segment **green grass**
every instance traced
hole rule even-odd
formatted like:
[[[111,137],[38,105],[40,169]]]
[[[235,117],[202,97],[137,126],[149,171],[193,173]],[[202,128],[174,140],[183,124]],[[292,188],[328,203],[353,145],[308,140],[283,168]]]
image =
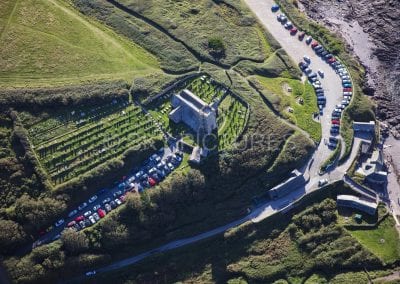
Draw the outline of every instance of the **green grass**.
[[[120,100],[108,105],[79,109],[70,109],[60,114],[50,116],[30,126],[28,130],[38,158],[43,167],[47,170],[54,184],[60,184],[89,171],[95,167],[123,154],[126,150],[143,142],[155,135],[160,135],[159,131],[149,117],[144,115],[139,107],[129,105],[127,101]],[[30,118],[25,114],[25,122]]]
[[[377,228],[366,230],[348,230],[350,234],[354,237],[365,247],[369,250],[376,255],[386,263],[391,263],[399,259],[400,255],[400,247],[399,234],[395,227],[395,222],[392,217],[388,216],[385,220],[381,222]]]
[[[221,1],[204,0],[190,1],[160,1],[118,0],[123,4],[152,20],[195,50],[200,56],[214,61],[219,61],[226,64],[231,64],[241,58],[245,58],[257,60],[264,60],[269,54],[271,49],[260,29],[249,10],[242,2],[238,1],[233,2],[232,5],[227,5]],[[219,38],[226,48],[224,56],[220,57],[214,57],[208,48],[208,41],[212,38]]]
[[[142,75],[160,71],[159,64],[155,58],[139,46],[119,36],[111,30],[85,17],[61,0],[8,0],[0,4],[0,14],[4,20],[0,21],[0,87],[18,86],[23,87],[57,85],[88,81],[121,79],[129,81],[136,75]]]
[[[313,120],[313,114],[318,111],[317,100],[315,94],[311,85],[307,83],[303,84],[299,80],[283,78],[271,78],[256,76],[251,78],[261,84],[262,91],[273,106],[284,117],[288,119],[302,129],[308,132],[313,140],[316,142],[320,141],[322,136],[321,124]],[[286,91],[288,87],[292,88],[291,92]],[[301,98],[304,103],[299,103]]]

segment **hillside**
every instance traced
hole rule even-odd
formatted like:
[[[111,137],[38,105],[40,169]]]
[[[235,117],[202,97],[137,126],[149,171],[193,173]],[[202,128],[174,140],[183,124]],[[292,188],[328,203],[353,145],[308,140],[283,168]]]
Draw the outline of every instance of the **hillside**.
[[[158,62],[153,56],[140,47],[119,36],[114,32],[86,18],[60,0],[26,0],[22,1],[14,0],[7,0],[0,3],[0,86],[14,86],[50,85],[66,83],[72,83],[90,80],[111,79],[120,79],[131,80],[134,75],[153,73],[158,70]]]

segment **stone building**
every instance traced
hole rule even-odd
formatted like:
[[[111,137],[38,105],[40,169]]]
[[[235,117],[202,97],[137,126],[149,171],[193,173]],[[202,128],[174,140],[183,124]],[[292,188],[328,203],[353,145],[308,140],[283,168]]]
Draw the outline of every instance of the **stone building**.
[[[212,133],[213,130],[217,128],[217,123],[216,119],[217,115],[215,104],[209,105],[202,100],[191,92],[186,89],[177,94],[173,95],[171,102],[174,109],[169,113],[169,118],[176,123],[182,122],[189,126],[193,130],[198,134],[205,135]]]

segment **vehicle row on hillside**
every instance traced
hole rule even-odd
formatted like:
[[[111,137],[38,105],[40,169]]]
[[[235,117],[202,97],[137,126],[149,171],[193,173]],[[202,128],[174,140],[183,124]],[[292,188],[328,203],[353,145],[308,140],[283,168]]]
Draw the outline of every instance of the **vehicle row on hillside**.
[[[141,167],[128,176],[124,176],[121,182],[111,189],[103,189],[94,195],[74,209],[67,215],[67,218],[58,220],[54,225],[53,230],[59,232],[46,242],[57,240],[61,235],[62,230],[66,228],[71,228],[77,231],[93,225],[106,216],[111,211],[125,202],[127,193],[140,193],[149,188],[153,187],[163,180],[177,168],[181,163],[184,155],[180,152],[172,152],[166,156],[163,149],[158,152],[147,159]],[[51,233],[52,229],[46,231]],[[35,245],[42,244],[40,242]]]
[[[336,137],[340,132],[340,123],[342,112],[350,103],[352,95],[352,84],[350,76],[345,66],[341,64],[338,59],[310,36],[307,36],[304,31],[299,33],[298,38],[301,42],[306,37],[305,43],[310,46],[319,57],[333,68],[340,77],[342,81],[343,91],[343,98],[340,104],[337,104],[331,115],[331,137],[329,138],[328,147],[332,149],[336,148],[338,141]],[[318,78],[318,74],[321,79],[324,78],[324,73],[321,69],[314,73],[310,67],[311,59],[305,55],[302,62],[299,63],[299,67],[307,77],[310,82],[313,86],[317,96],[317,102],[319,110],[319,114],[323,116],[323,109],[326,104],[326,98],[320,81]],[[286,29],[290,30],[290,35],[294,35],[299,31],[288,19],[285,14],[278,14],[277,19],[284,27]],[[279,6],[275,4],[271,8],[273,12],[279,11]]]

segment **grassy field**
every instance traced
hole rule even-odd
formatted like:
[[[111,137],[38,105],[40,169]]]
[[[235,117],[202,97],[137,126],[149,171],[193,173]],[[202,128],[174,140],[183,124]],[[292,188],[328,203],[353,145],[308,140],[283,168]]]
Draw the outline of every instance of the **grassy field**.
[[[257,77],[251,77],[261,84],[265,95],[275,109],[291,121],[302,129],[308,132],[313,140],[317,142],[321,140],[322,132],[320,124],[313,119],[313,114],[319,111],[315,94],[311,85],[307,83],[303,84],[299,80],[283,78],[271,78],[256,76]]]
[[[128,41],[109,29],[95,22],[84,17],[63,1],[55,0],[4,0],[0,5],[0,63],[0,87],[18,86],[23,87],[73,83],[86,81],[122,79],[129,81],[136,75],[141,75],[158,72],[159,64],[155,58],[139,46]]]
[[[152,137],[160,134],[159,129],[155,126],[150,117],[143,114],[140,108],[130,105],[128,101],[114,100],[112,104],[89,108],[75,109],[70,109],[39,121],[28,128],[30,136],[39,160],[48,173],[55,184],[60,184],[80,175],[113,158],[120,156],[124,151],[141,143]],[[25,122],[29,121],[29,115],[23,113],[22,118]]]
[[[400,247],[399,236],[397,231],[395,227],[395,222],[392,217],[388,217],[383,221],[381,222],[377,228],[368,230],[348,230],[350,234],[354,237],[365,247],[369,250],[376,255],[386,263],[391,263],[399,259],[400,255]]]
[[[269,55],[271,48],[259,28],[247,7],[240,1],[231,2],[229,6],[224,2],[208,0],[188,1],[158,1],[124,0],[119,0],[119,2],[155,22],[159,25],[194,49],[196,53],[205,58],[231,64],[242,58],[246,58],[258,60],[263,60]],[[217,38],[222,40],[225,48],[223,54],[213,54],[208,46],[209,39]]]

